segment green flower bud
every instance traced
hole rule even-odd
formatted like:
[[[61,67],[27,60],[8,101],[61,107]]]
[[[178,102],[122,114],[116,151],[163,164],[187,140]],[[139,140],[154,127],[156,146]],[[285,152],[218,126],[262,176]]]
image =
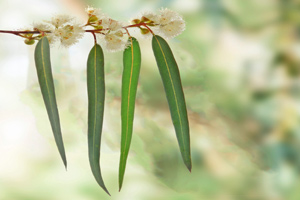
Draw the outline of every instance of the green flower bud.
[[[142,22],[148,23],[152,21],[151,20],[143,16],[141,19],[141,23]]]
[[[94,27],[96,30],[103,29],[103,26],[99,25],[100,26],[94,26]]]
[[[25,44],[29,45],[33,45],[35,42],[35,40],[31,39],[27,39],[29,38],[25,39],[24,43],[25,41]]]
[[[147,23],[148,26],[156,26],[156,25],[153,21],[149,21],[151,22]]]
[[[140,28],[142,34],[148,34],[149,32],[149,30],[145,28]]]
[[[94,15],[93,15],[89,17],[88,22],[94,22],[98,20],[98,17]]]
[[[133,19],[132,22],[132,24],[139,24],[141,21],[138,19]]]

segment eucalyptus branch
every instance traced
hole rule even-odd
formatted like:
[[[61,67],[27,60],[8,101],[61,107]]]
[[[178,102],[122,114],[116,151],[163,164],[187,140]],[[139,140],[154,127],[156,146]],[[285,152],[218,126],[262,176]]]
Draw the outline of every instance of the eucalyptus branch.
[[[0,30],[0,33],[5,33],[17,35],[22,34],[39,34],[42,32],[38,31],[18,31],[4,30]],[[138,23],[140,24],[135,24],[122,27],[122,28],[126,29],[129,28],[145,26],[149,25],[149,22],[148,24],[146,23]],[[92,30],[85,30],[85,32],[92,32],[96,33],[100,31],[104,30],[106,29],[96,29]],[[51,33],[51,31],[42,31],[46,33]]]
[[[156,33],[170,39],[180,34],[185,28],[185,23],[181,16],[175,12],[167,9],[162,9],[159,14],[149,12],[143,13],[138,17],[134,18],[130,23],[126,25],[122,22],[117,21],[102,13],[99,9],[87,8],[86,10],[88,17],[87,22],[83,25],[79,24],[72,18],[66,15],[59,15],[52,17],[50,21],[44,21],[41,23],[34,24],[32,30],[22,30],[18,31],[0,30],[0,33],[12,34],[24,38],[26,44],[31,45],[35,43],[35,40],[39,40],[46,35],[50,44],[55,44],[58,40],[62,46],[68,47],[78,42],[84,33],[92,33],[95,41],[99,40],[108,51],[120,51],[125,49],[128,45],[126,34],[129,36],[128,28],[139,28],[142,35],[150,36]]]
[[[152,45],[153,51],[164,86],[181,154],[185,165],[191,172],[192,165],[191,161],[189,127],[187,111],[178,67],[173,54],[168,44],[160,35],[167,38],[172,38],[182,33],[185,27],[184,21],[180,15],[173,11],[166,9],[160,10],[160,14],[156,14],[148,12],[140,14],[141,16],[134,18],[129,25],[123,23],[112,19],[101,13],[99,9],[89,8],[86,10],[88,17],[88,21],[83,25],[78,23],[71,17],[64,15],[59,15],[55,16],[49,21],[33,25],[32,29],[18,31],[0,30],[0,33],[7,34],[12,34],[24,38],[26,44],[31,45],[38,39],[34,55],[38,78],[40,87],[56,143],[61,157],[66,168],[67,162],[60,123],[50,59],[50,44],[57,42],[66,47],[73,45],[86,33],[92,33],[95,43],[89,54],[87,62],[88,118],[88,144],[89,160],[93,175],[101,188],[110,195],[103,181],[100,168],[100,148],[104,109],[105,89],[104,56],[102,48],[98,41],[109,51],[113,52],[118,51],[123,51],[122,99],[121,108],[121,119],[122,123],[119,174],[119,190],[121,190],[124,178],[125,171],[133,130],[134,111],[136,94],[137,90],[141,64],[141,52],[138,40],[134,37],[132,37],[128,29],[137,27],[144,36],[152,36]]]

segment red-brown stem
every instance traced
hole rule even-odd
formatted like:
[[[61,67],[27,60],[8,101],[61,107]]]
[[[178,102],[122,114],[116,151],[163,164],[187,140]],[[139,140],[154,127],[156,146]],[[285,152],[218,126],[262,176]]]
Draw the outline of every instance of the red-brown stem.
[[[0,33],[6,33],[18,35],[21,34],[38,34],[42,32],[38,31],[14,31],[0,30]],[[50,33],[50,31],[49,31],[45,31],[43,32]]]
[[[20,34],[36,34],[51,33],[51,31],[42,31],[44,32],[38,31],[12,31],[4,30],[0,30],[0,33],[4,33],[13,34],[19,36],[23,36]],[[151,29],[147,26],[149,24],[142,22],[141,23],[130,25],[122,27],[123,28],[124,28],[129,36],[130,36],[129,32],[128,32],[127,28],[130,28],[143,26],[146,27],[154,36],[154,34]],[[94,35],[95,33],[99,33],[104,34],[100,32],[103,30],[108,30],[106,29],[98,29],[96,30],[85,30],[85,32],[90,32]]]
[[[94,32],[91,32],[94,38],[95,46],[97,43],[97,41],[96,36]]]
[[[143,26],[147,28],[152,34],[153,35],[155,35],[151,29],[145,24]]]
[[[131,36],[127,28],[124,27],[124,28],[126,31],[129,37],[131,37]]]

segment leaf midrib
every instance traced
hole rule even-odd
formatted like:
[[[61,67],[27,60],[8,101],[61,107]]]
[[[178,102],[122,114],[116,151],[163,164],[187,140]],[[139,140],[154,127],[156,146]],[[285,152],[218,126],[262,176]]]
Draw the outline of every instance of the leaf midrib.
[[[183,142],[183,144],[185,144],[185,140],[183,134],[183,129],[182,125],[181,116],[179,110],[178,102],[177,97],[176,91],[175,90],[172,76],[170,72],[169,66],[167,62],[166,58],[160,43],[155,35],[153,37],[155,38],[158,44],[163,56],[165,63],[167,67],[168,73],[171,81],[172,89],[174,94],[175,100],[177,111],[177,113],[179,117],[181,131],[181,135]],[[183,145],[183,151],[186,152],[185,147],[185,145]]]
[[[44,40],[42,40],[41,43],[41,52],[42,60],[43,72],[45,79],[46,86],[48,95],[48,97],[50,97],[50,94],[49,87],[47,79],[45,67],[44,54],[44,44],[43,46]],[[51,111],[50,115],[53,116],[53,107],[52,103],[51,98],[49,98],[50,101],[50,113]],[[54,126],[55,132],[56,130],[56,122],[55,119],[53,123],[52,123]]]
[[[129,118],[129,114],[128,110],[129,112],[130,99],[131,85],[132,79],[134,59],[133,48],[133,43],[132,38],[130,38],[131,42],[131,56],[132,54],[131,59],[131,71],[129,83],[128,97],[127,110],[126,109],[127,113],[127,120],[126,127],[125,142],[125,146],[123,151],[122,154],[125,154],[127,144],[128,136],[128,130],[129,126],[128,125]],[[123,159],[125,159],[124,157]]]
[[[96,169],[96,165],[95,160],[97,160],[97,158],[95,152],[95,136],[96,130],[97,114],[97,101],[98,97],[97,88],[97,74],[96,76],[97,70],[96,63],[97,63],[96,59],[97,55],[96,57],[97,50],[97,46],[95,45],[94,63],[94,75],[95,81],[94,79],[95,83],[95,117],[94,121],[93,136],[93,157],[94,161],[93,163],[94,169]]]

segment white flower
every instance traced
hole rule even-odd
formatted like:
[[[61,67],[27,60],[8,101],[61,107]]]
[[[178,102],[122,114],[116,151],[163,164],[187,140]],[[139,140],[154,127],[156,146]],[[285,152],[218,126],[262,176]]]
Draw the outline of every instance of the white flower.
[[[142,12],[142,16],[154,22],[155,23],[159,23],[159,16],[156,14],[152,12],[147,11],[143,13]]]
[[[89,16],[94,16],[92,15],[97,16],[103,15],[102,14],[101,9],[96,9],[92,7],[88,6],[85,10],[86,12]]]
[[[155,33],[159,33],[163,36],[167,38],[172,38],[182,33],[185,28],[185,23],[183,19],[179,14],[174,11],[167,9],[161,9],[159,15],[154,14],[156,13],[148,12],[143,12],[137,20],[136,19],[137,22],[134,21],[133,23],[138,23],[138,19],[146,23],[148,27],[149,28]],[[150,32],[144,31],[146,27],[140,26],[144,29],[141,29],[142,35],[147,38],[147,37],[152,35],[152,33]]]
[[[112,19],[108,17],[104,16],[106,17],[104,17],[101,19],[99,20],[101,20],[101,24],[100,24],[103,28],[104,29],[109,29],[111,31],[117,31],[121,29],[122,29],[123,25],[124,24],[120,22]]]
[[[109,33],[104,36],[105,44],[106,49],[111,52],[121,51],[125,49],[127,46],[127,37],[124,37],[123,33],[120,31],[113,33]]]
[[[67,23],[71,22],[74,19],[67,15],[57,15],[53,17],[52,18],[50,21],[44,21],[46,22],[53,25],[54,27],[58,28]]]
[[[55,35],[54,33],[48,33],[44,35],[47,37],[47,38],[49,42],[49,44],[54,44],[58,39]]]
[[[35,27],[39,30],[44,29],[50,27],[49,31],[51,31],[51,33],[47,33],[45,34],[51,44],[52,44],[58,40],[60,41],[63,46],[68,47],[78,42],[78,38],[79,39],[83,36],[84,30],[82,26],[74,21],[74,18],[71,17],[66,15],[56,15],[49,21],[44,21],[50,24],[45,26],[41,25],[37,25],[33,26]]]
[[[80,24],[74,24],[72,25],[67,25],[57,29],[55,29],[54,34],[58,39],[60,39],[62,45],[66,47],[68,47],[78,42],[78,39],[82,38],[84,33],[84,31]]]
[[[182,17],[177,13],[171,10],[167,9],[161,9],[158,21],[159,27],[159,31],[164,37],[168,38],[172,38],[180,34],[184,31],[185,27],[185,23]]]
[[[165,25],[161,25],[160,28],[160,32],[163,36],[167,38],[171,38],[175,37],[183,32],[185,28],[185,24],[183,20],[174,20]]]
[[[160,12],[159,20],[159,24],[164,25],[165,25],[171,22],[171,21],[178,20],[182,20],[182,18],[179,14],[174,11],[170,10],[166,8],[165,9],[161,9]]]
[[[46,31],[50,31],[54,29],[50,26],[51,25],[40,23],[33,23],[33,30]]]
[[[58,39],[55,35],[54,33],[55,29],[54,27],[48,24],[40,23],[33,23],[33,31],[37,31],[46,32],[44,33],[46,37],[47,37],[50,44],[54,44],[57,40]],[[45,31],[50,31],[50,33],[49,33]]]

